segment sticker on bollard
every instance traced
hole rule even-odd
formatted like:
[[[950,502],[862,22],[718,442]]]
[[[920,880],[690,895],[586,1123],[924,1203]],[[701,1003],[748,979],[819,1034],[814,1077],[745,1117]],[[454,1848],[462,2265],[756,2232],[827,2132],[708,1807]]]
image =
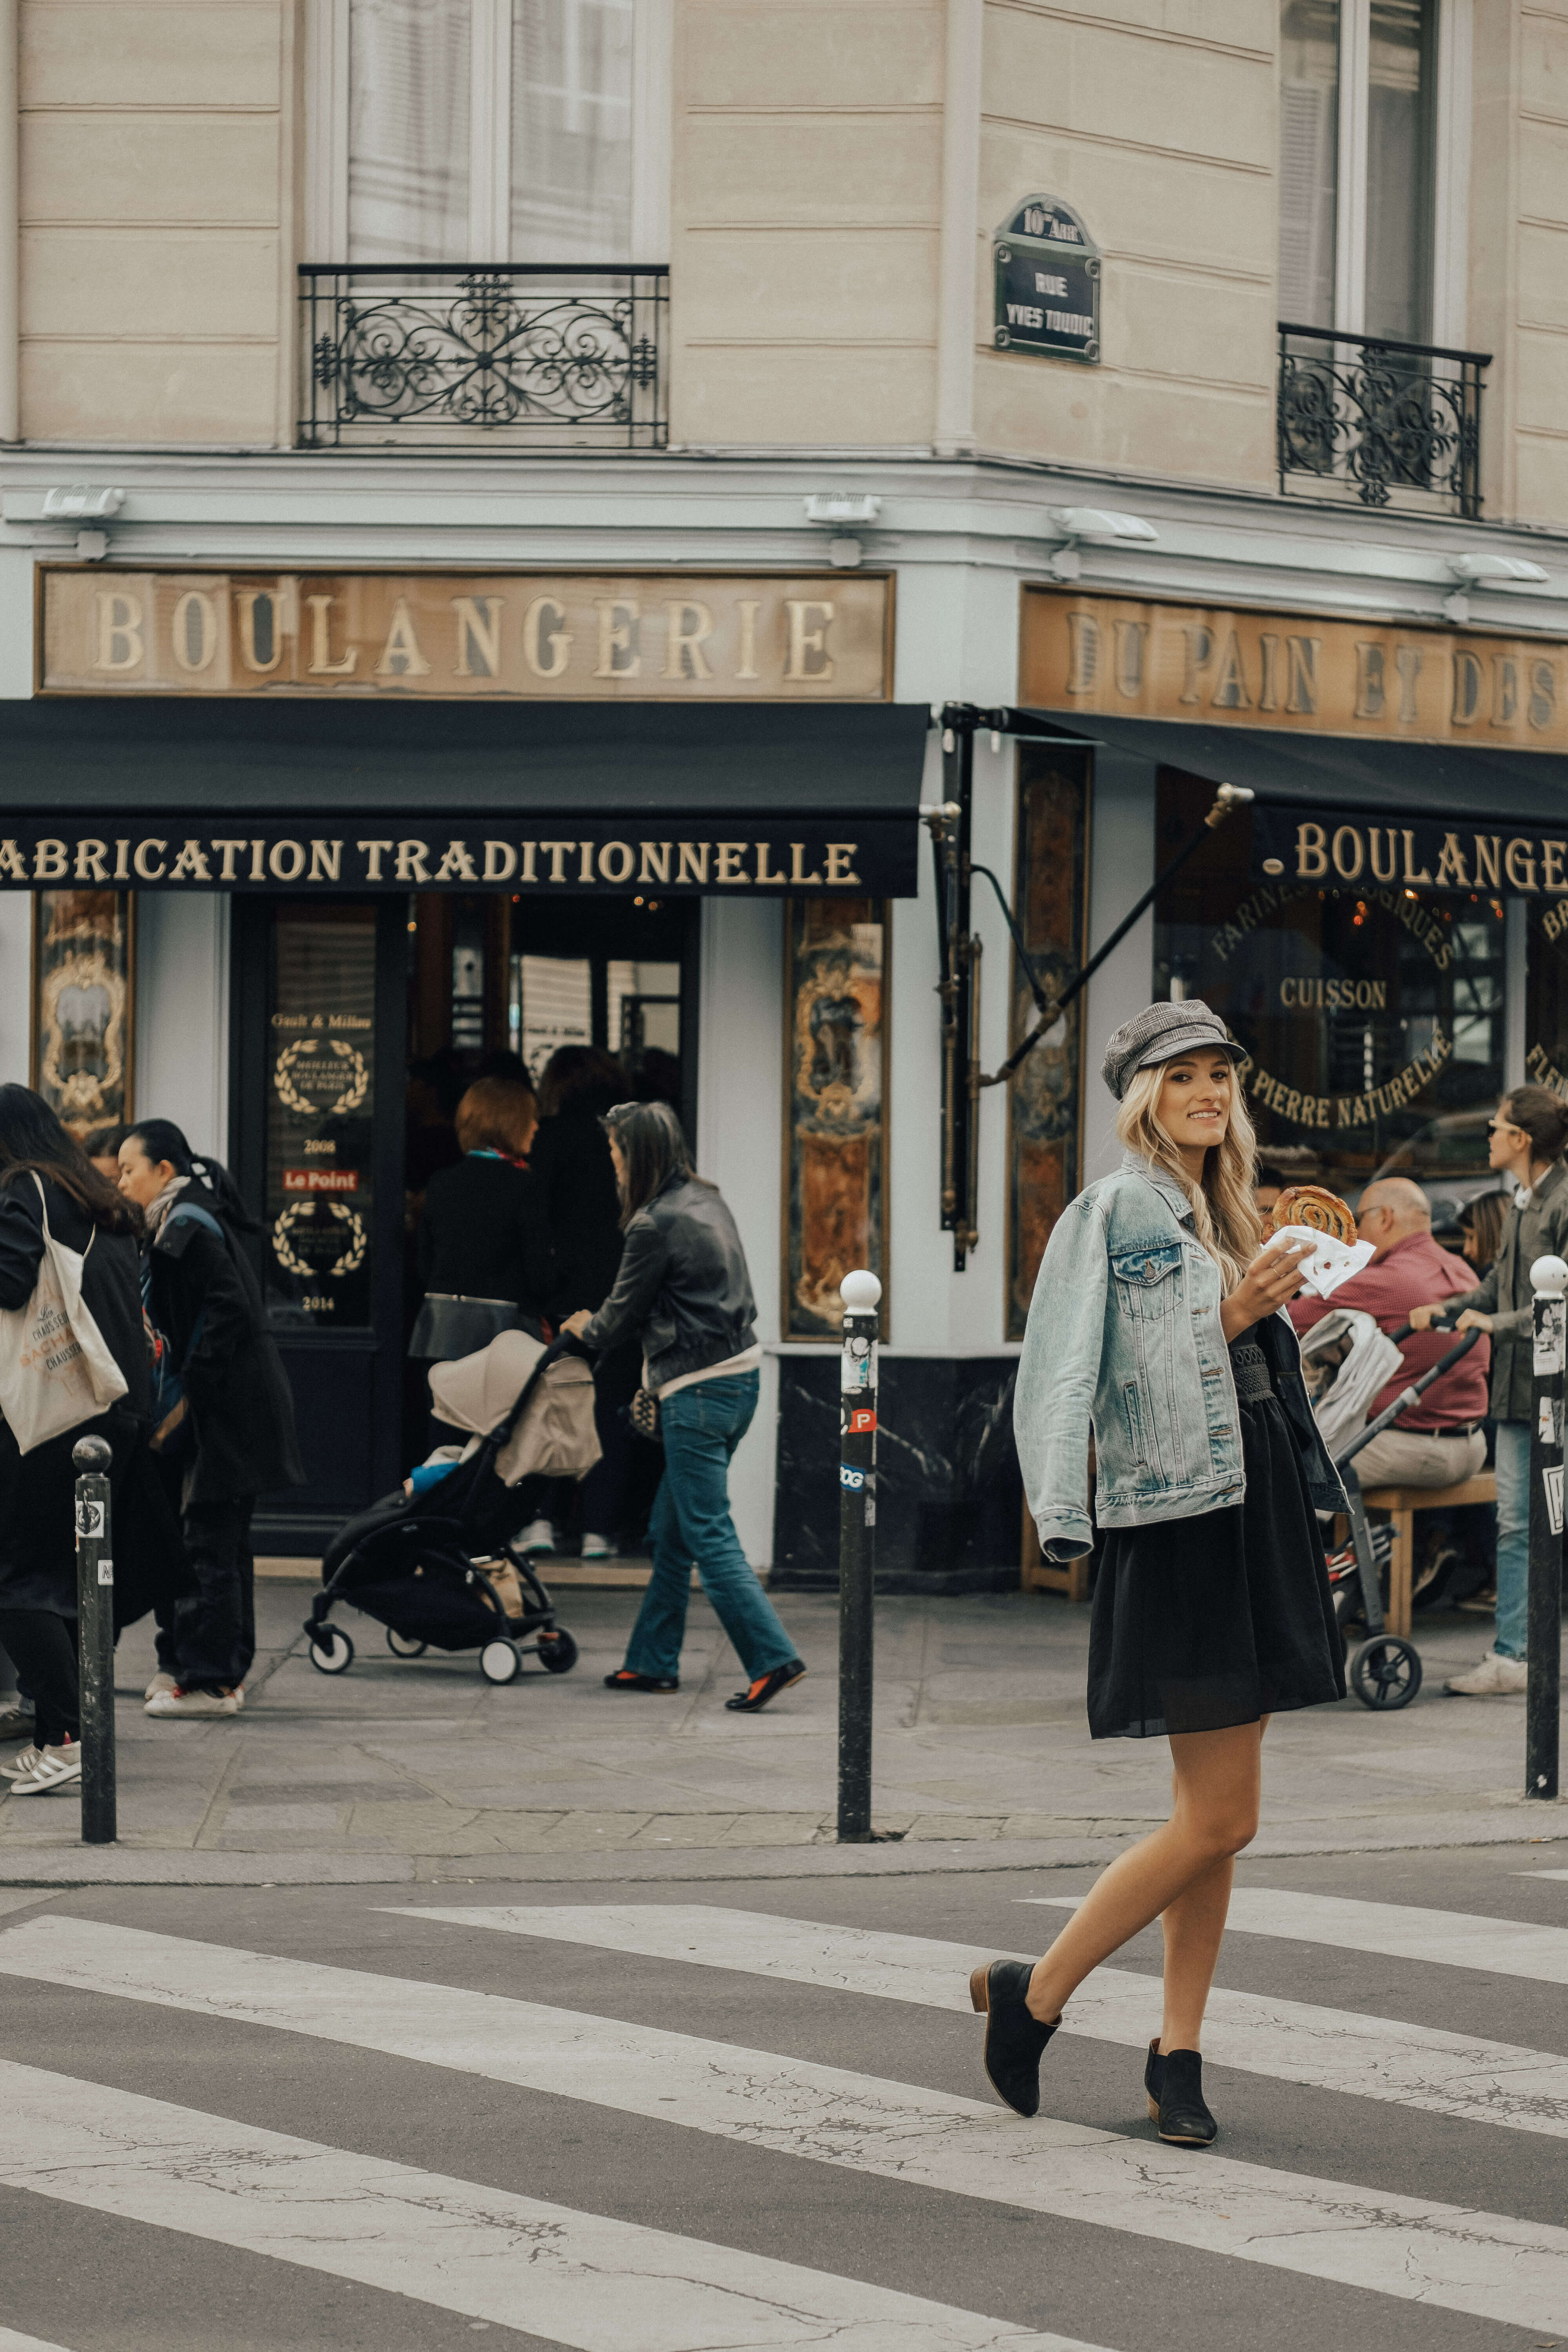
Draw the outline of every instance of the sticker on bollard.
[[[1534,1336],[1533,1369],[1536,1373],[1548,1375],[1562,1372],[1564,1367],[1564,1330],[1568,1311],[1568,1299],[1547,1297],[1542,1298],[1541,1320]]]
[[[1560,1536],[1563,1532],[1563,1466],[1560,1465],[1553,1468],[1548,1468],[1542,1473],[1551,1533]]]
[[[864,1487],[866,1481],[866,1473],[845,1465],[840,1466],[840,1485],[846,1488],[858,1490]]]

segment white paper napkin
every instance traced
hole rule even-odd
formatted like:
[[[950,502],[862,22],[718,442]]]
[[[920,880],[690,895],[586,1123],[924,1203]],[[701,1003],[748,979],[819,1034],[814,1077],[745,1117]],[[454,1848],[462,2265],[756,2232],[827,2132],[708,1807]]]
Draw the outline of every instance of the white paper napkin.
[[[1293,1223],[1280,1230],[1267,1244],[1270,1249],[1281,1244],[1304,1243],[1314,1244],[1314,1255],[1300,1261],[1299,1271],[1306,1289],[1324,1300],[1364,1267],[1374,1256],[1374,1244],[1363,1240],[1349,1245],[1305,1225]]]

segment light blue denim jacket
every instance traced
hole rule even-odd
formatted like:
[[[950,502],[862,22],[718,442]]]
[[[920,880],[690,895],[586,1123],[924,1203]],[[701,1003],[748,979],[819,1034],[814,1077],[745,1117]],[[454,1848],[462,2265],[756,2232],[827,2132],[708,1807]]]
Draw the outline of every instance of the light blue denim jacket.
[[[1246,1489],[1239,1413],[1221,1317],[1220,1269],[1194,1237],[1191,1207],[1177,1183],[1130,1152],[1116,1173],[1091,1184],[1068,1205],[1053,1228],[1036,1285],[1018,1371],[1013,1414],[1026,1490],[1046,1558],[1061,1562],[1088,1551],[1093,1538],[1088,1498],[1088,1437],[1092,1424],[1097,1459],[1096,1517],[1101,1527],[1136,1527],[1199,1515],[1241,1501]],[[1344,1508],[1342,1488],[1322,1445],[1308,1401],[1293,1328],[1283,1308],[1256,1328],[1298,1446],[1314,1506],[1322,1510]]]

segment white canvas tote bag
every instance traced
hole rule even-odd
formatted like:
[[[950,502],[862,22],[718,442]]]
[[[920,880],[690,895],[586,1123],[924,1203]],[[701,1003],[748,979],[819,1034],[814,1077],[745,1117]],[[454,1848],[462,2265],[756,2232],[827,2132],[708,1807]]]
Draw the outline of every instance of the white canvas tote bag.
[[[23,1307],[0,1311],[0,1409],[22,1454],[100,1414],[127,1392],[127,1383],[81,1296],[86,1253],[77,1253],[51,1235],[42,1184],[35,1172],[42,1216],[44,1248],[33,1295]]]

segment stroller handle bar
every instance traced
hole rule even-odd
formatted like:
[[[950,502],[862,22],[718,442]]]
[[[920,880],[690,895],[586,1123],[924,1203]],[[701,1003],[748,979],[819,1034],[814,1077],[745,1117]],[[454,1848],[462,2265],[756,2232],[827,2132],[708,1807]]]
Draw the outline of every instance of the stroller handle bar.
[[[1400,1393],[1375,1419],[1368,1423],[1345,1448],[1333,1457],[1336,1466],[1342,1469],[1351,1463],[1354,1456],[1401,1416],[1423,1393],[1447,1371],[1453,1369],[1485,1334],[1473,1327],[1458,1343]],[[1387,1335],[1396,1342],[1412,1334],[1414,1327],[1407,1322]],[[1429,1328],[1436,1330],[1452,1329],[1453,1326],[1436,1320]]]

